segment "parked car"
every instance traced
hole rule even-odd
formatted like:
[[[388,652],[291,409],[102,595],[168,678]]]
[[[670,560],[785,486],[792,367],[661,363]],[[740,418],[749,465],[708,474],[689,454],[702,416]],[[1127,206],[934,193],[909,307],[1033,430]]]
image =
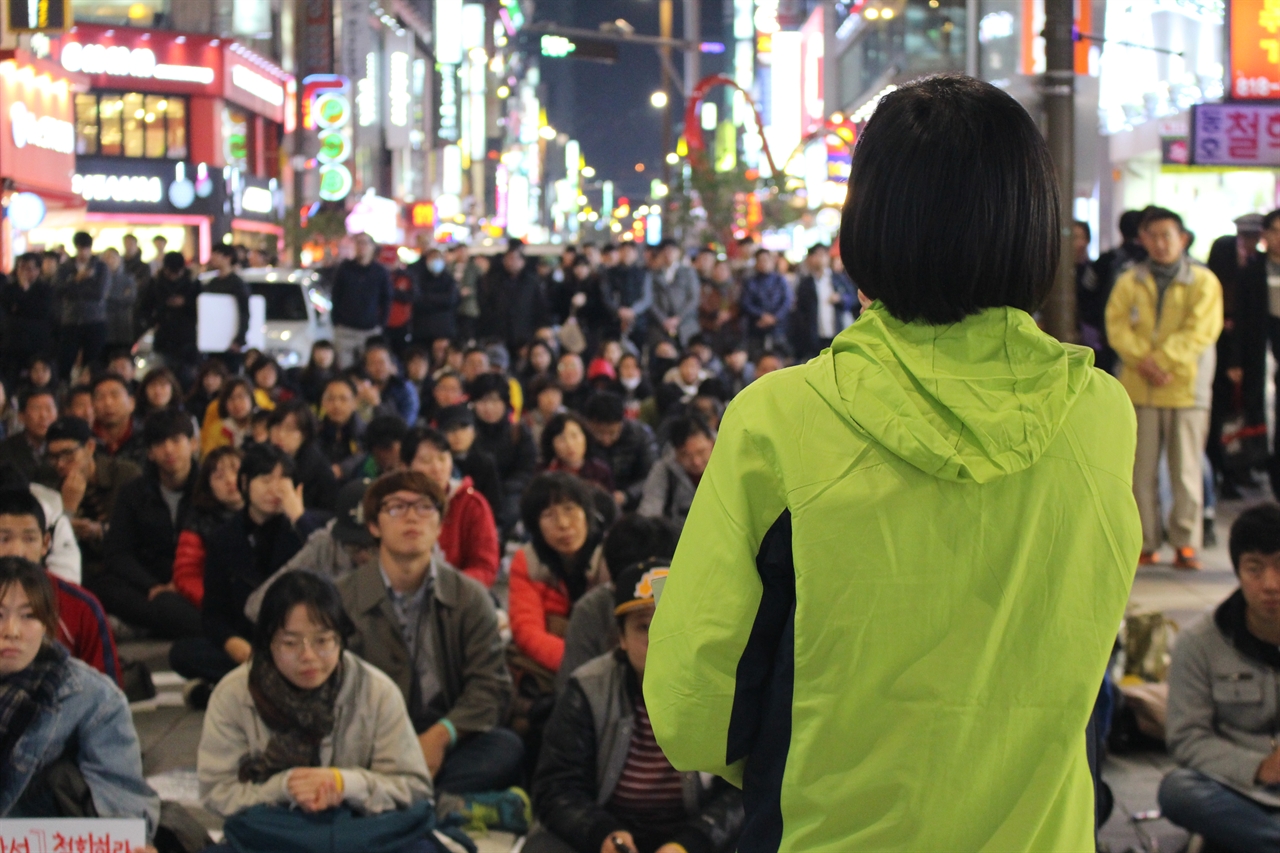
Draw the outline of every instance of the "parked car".
[[[333,329],[331,315],[332,303],[318,271],[277,267],[242,269],[239,274],[249,286],[252,295],[264,297],[266,305],[266,320],[263,331],[263,351],[277,359],[283,369],[305,365],[313,343],[318,340],[333,340]],[[148,330],[134,347],[135,362],[140,376],[157,360],[152,352],[153,330]],[[202,283],[212,280],[217,273],[208,272],[199,276]]]

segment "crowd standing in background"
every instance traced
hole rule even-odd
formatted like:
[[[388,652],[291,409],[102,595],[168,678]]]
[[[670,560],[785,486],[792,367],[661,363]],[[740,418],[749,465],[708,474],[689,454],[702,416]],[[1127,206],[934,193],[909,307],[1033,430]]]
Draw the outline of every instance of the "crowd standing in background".
[[[96,255],[89,234],[76,234],[72,254],[24,253],[0,287],[0,552],[47,568],[50,588],[38,588],[26,567],[0,560],[0,623],[11,605],[45,614],[42,596],[56,599],[63,619],[45,622],[39,662],[50,674],[78,659],[64,680],[92,680],[91,669],[135,691],[114,640],[140,635],[172,640],[171,666],[189,680],[188,702],[209,709],[200,756],[201,791],[213,810],[230,817],[257,803],[392,814],[434,795],[438,813],[522,829],[535,814],[542,828],[528,850],[720,851],[733,849],[742,820],[741,794],[676,772],[658,750],[640,692],[654,579],[669,561],[713,451],[726,405],[758,377],[818,356],[865,308],[836,250],[814,244],[795,267],[752,241],[690,253],[676,243],[567,247],[559,258],[537,258],[515,239],[490,258],[459,244],[423,245],[419,261],[389,270],[370,236],[354,235],[355,256],[330,271],[334,340],[316,342],[303,363],[289,368],[247,343],[248,295],[241,247],[216,246],[204,277],[177,251],[143,260],[136,238]],[[1080,340],[1127,388],[1139,424],[1134,490],[1143,519],[1143,564],[1155,563],[1168,542],[1177,567],[1194,571],[1212,524],[1212,498],[1242,484],[1255,466],[1280,474],[1266,443],[1266,348],[1280,345],[1280,212],[1240,219],[1240,234],[1221,238],[1205,267],[1187,253],[1193,239],[1175,212],[1152,208],[1121,217],[1122,245],[1092,261],[1088,225],[1075,223]],[[196,346],[199,294],[234,296],[241,319],[226,353],[200,353]],[[138,377],[130,347],[154,329],[150,366]],[[153,814],[146,798],[120,794],[118,814]],[[1263,450],[1250,464],[1239,457],[1261,424]],[[1162,463],[1170,475],[1167,495],[1157,487]]]

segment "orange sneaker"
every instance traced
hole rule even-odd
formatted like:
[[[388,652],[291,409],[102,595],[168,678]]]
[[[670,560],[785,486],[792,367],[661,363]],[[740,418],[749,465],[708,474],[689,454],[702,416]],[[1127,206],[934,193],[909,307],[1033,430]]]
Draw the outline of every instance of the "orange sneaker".
[[[1138,560],[1139,566],[1157,565],[1158,561],[1156,552],[1142,551]]]
[[[1178,548],[1173,566],[1178,569],[1191,570],[1203,570],[1203,563],[1198,559],[1196,549],[1189,547]]]

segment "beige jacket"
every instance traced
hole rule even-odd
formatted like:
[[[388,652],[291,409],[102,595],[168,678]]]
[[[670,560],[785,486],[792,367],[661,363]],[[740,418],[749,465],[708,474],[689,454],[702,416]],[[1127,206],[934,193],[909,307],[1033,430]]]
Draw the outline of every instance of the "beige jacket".
[[[388,677],[351,652],[343,652],[344,680],[336,700],[336,719],[333,733],[321,743],[320,766],[332,766],[342,771],[346,805],[358,811],[373,814],[398,809],[432,797],[431,779],[399,689]],[[239,782],[238,771],[242,756],[261,753],[266,747],[271,733],[256,710],[248,688],[249,663],[230,672],[213,691],[204,720],[197,765],[202,805],[225,817],[255,805],[292,805],[287,788],[288,771],[281,771],[262,784]]]

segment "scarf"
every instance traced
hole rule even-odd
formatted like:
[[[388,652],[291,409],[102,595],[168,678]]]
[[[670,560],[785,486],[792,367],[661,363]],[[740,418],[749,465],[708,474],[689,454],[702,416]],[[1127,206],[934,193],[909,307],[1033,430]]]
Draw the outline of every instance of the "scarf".
[[[50,642],[44,644],[30,665],[18,672],[0,679],[0,766],[8,766],[13,749],[34,719],[41,708],[52,706],[68,654],[61,644]]]
[[[254,655],[249,676],[249,691],[258,713],[272,733],[264,752],[259,755],[247,754],[241,758],[238,777],[241,782],[263,783],[276,773],[298,767],[318,767],[320,759],[320,745],[324,738],[332,733],[335,723],[335,702],[343,680],[342,662],[323,686],[312,690],[300,689],[287,680],[268,655]]]

